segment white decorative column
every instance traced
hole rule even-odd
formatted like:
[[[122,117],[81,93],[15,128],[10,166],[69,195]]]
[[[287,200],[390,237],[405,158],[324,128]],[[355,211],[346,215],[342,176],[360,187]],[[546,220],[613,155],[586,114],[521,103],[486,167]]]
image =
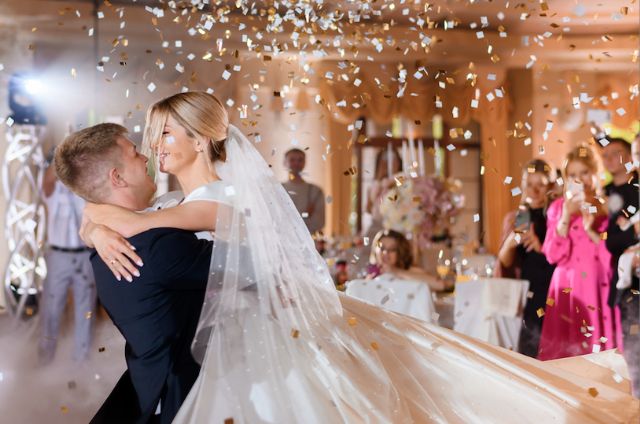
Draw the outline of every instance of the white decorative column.
[[[43,255],[43,248],[46,231],[46,213],[41,193],[41,187],[45,161],[42,149],[41,136],[45,127],[30,125],[15,125],[6,132],[7,145],[2,165],[2,186],[6,204],[4,232],[8,250],[8,257],[4,271],[3,285],[7,309],[16,318],[32,315],[36,310],[26,303],[29,297],[37,299],[46,273],[46,267]]]

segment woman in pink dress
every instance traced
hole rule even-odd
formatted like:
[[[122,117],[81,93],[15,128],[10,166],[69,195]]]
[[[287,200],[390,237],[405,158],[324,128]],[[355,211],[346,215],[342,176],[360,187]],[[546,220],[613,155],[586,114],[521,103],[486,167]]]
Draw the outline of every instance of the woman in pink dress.
[[[605,205],[598,196],[597,165],[593,152],[587,145],[581,145],[572,150],[564,162],[563,175],[565,188],[563,197],[552,203],[547,212],[547,231],[542,250],[550,263],[557,265],[552,277],[545,309],[538,359],[548,360],[587,354],[615,347],[612,321],[613,317],[607,304],[610,276],[610,255],[603,240],[607,226],[607,215]]]

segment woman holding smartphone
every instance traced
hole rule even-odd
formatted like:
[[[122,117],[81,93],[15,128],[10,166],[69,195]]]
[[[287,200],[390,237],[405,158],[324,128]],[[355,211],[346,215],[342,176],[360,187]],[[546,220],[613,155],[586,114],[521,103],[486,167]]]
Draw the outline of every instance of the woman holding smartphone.
[[[505,277],[525,279],[529,281],[529,290],[532,294],[525,307],[518,345],[518,352],[531,357],[537,356],[543,317],[539,316],[537,312],[540,308],[544,308],[554,266],[549,263],[541,250],[547,232],[546,211],[554,186],[551,167],[544,161],[539,159],[534,159],[524,167],[522,177],[522,203],[517,211],[509,213],[505,218],[503,234],[503,242],[498,256],[500,276]]]
[[[607,305],[610,276],[610,255],[605,245],[607,222],[607,213],[604,199],[600,198],[597,177],[598,166],[590,146],[580,145],[569,152],[565,160],[563,170],[564,196],[551,204],[547,214],[547,233],[542,249],[549,262],[556,265],[552,278],[547,298],[539,350],[537,359],[548,360],[581,355],[612,348],[616,345],[613,332],[613,316]]]

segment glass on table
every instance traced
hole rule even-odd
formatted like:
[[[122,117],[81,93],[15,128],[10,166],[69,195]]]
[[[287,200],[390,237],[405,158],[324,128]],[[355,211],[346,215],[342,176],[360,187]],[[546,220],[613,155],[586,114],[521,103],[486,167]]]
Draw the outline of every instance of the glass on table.
[[[445,287],[445,291],[451,292],[454,288],[456,277],[456,273],[455,262],[450,255],[446,254],[444,250],[440,250],[438,255],[438,259],[436,267],[436,271],[438,275],[439,280],[443,282]]]

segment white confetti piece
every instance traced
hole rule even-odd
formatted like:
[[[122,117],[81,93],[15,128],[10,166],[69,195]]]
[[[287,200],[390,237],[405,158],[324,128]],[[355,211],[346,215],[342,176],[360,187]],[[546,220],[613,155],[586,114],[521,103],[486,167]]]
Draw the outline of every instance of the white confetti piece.
[[[141,129],[140,125],[136,125],[135,127],[134,125],[134,133],[140,133]]]
[[[516,187],[512,189],[511,192],[512,197],[515,197],[523,193],[519,187]]]
[[[479,222],[480,220],[480,215],[477,213],[473,215],[473,222]]]
[[[185,68],[184,67],[184,66],[179,63],[177,63],[175,67],[176,71],[180,72],[178,73],[183,73]]]
[[[222,77],[224,80],[228,80],[230,78],[231,74],[229,71],[225,70],[222,75]]]
[[[156,88],[156,85],[152,82],[148,84],[147,88],[149,92],[154,92]]]
[[[617,109],[616,108],[616,113],[620,116],[624,116],[626,113],[625,109],[621,107]]]

